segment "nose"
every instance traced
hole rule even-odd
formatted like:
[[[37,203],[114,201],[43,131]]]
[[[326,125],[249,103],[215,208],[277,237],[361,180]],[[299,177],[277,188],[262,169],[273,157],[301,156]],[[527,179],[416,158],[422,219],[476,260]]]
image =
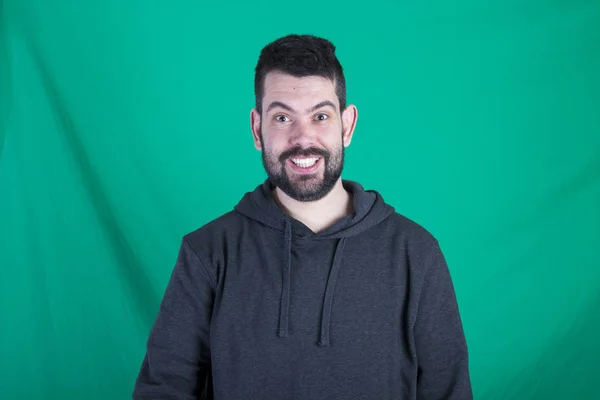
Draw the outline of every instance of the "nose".
[[[317,133],[314,128],[307,124],[299,124],[294,128],[296,128],[290,138],[290,145],[297,146],[305,148],[315,145],[317,140]]]

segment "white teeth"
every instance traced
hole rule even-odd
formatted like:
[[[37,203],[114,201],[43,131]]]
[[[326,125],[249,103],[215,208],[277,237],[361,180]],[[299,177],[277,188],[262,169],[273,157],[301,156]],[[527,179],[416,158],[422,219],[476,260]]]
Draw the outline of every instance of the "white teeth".
[[[306,159],[292,159],[292,162],[297,165],[304,168],[307,168],[315,164],[318,160],[318,158],[308,158]]]

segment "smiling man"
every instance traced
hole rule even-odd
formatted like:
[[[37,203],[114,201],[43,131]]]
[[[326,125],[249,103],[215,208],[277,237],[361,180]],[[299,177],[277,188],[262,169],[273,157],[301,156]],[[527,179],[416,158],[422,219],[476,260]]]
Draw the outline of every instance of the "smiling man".
[[[184,237],[175,267],[147,343],[146,354],[134,388],[133,399],[333,399],[448,399],[472,399],[467,347],[450,274],[437,240],[424,228],[395,211],[376,190],[365,190],[358,182],[342,179],[345,147],[350,146],[358,115],[356,106],[346,104],[345,78],[332,42],[309,35],[288,35],[267,45],[260,54],[255,77],[256,105],[249,118],[255,147],[260,151],[268,179],[244,195],[234,209]]]

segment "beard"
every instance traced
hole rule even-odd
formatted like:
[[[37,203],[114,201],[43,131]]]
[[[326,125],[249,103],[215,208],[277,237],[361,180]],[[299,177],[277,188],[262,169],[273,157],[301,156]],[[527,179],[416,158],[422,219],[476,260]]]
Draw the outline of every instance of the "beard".
[[[262,160],[265,170],[270,181],[287,195],[297,201],[304,202],[311,202],[316,201],[326,196],[333,188],[340,177],[343,170],[345,153],[345,148],[341,140],[339,146],[332,154],[328,150],[311,147],[307,148],[295,147],[285,151],[278,156],[266,150],[264,146],[264,141],[261,134]],[[286,163],[289,158],[295,156],[309,156],[314,155],[321,158],[320,162],[325,163],[323,168],[312,174],[290,176],[287,171]]]

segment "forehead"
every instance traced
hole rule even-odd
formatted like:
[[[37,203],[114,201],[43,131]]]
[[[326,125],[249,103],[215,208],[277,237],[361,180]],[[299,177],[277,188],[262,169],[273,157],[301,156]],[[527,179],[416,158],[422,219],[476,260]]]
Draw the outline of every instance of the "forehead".
[[[266,75],[264,83],[264,103],[277,100],[317,102],[325,100],[329,100],[333,102],[336,100],[335,83],[327,78],[319,76],[315,76],[297,77],[276,71],[272,71]]]

